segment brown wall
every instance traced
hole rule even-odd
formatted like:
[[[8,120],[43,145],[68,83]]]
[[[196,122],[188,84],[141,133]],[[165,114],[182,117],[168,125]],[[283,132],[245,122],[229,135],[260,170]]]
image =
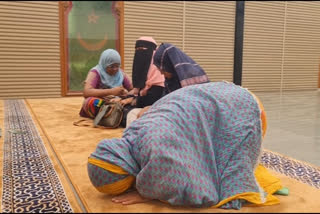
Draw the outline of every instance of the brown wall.
[[[320,48],[320,2],[314,1],[245,1],[243,68],[242,81],[243,86],[255,91],[304,90],[313,90],[320,87],[319,66]],[[235,11],[235,1],[123,1],[121,49],[124,61],[124,69],[130,76],[131,72],[135,41],[141,36],[152,36],[158,43],[167,42],[174,44],[183,50],[198,62],[206,71],[213,82],[223,80],[232,81],[233,67]],[[66,69],[63,64],[63,57],[61,35],[61,11],[59,11],[59,2],[39,1],[0,1],[0,98],[61,97],[66,87],[61,79]]]
[[[58,2],[42,1],[29,2],[1,1],[0,4],[0,98],[49,97],[61,97],[61,91],[60,42],[59,23],[59,11]]]

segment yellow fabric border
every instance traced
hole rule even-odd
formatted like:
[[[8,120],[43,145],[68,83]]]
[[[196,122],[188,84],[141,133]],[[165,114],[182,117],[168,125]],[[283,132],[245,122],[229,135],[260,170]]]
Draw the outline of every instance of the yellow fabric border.
[[[264,203],[261,200],[261,198],[260,193],[252,192],[248,192],[244,193],[238,194],[228,198],[221,201],[216,205],[212,206],[212,208],[217,208],[230,201],[237,199],[243,199],[251,203],[252,204],[248,204],[248,206],[261,206],[279,204],[280,202],[280,200],[276,197],[272,195],[268,194]]]
[[[89,163],[102,168],[111,172],[118,174],[125,175],[129,174],[129,173],[125,171],[125,170],[118,166],[101,160],[94,159],[89,157],[88,160]]]
[[[274,176],[269,172],[267,168],[260,164],[259,164],[255,170],[255,177],[260,186],[264,189],[264,191],[268,193],[269,194],[273,194],[278,190],[282,188],[281,182],[280,179]]]
[[[265,202],[262,202],[261,198],[260,193],[254,192],[247,192],[238,194],[225,199],[221,201],[216,205],[215,205],[211,207],[215,208],[219,207],[228,202],[237,199],[243,199],[253,204],[251,204],[245,205],[248,206],[257,206],[272,205],[280,203],[280,200],[272,194],[276,192],[278,190],[282,188],[281,184],[280,179],[272,175],[263,165],[259,164],[256,169],[255,172],[255,177],[257,181],[259,184],[267,194]]]
[[[135,179],[135,177],[131,175],[129,175],[123,179],[110,184],[108,184],[95,188],[100,192],[115,195],[122,193],[131,187]],[[116,165],[100,160],[88,157],[88,163],[92,164],[101,168],[117,174],[126,175],[130,174],[124,170],[120,167]]]
[[[117,195],[122,193],[124,192],[131,187],[133,182],[134,182],[135,178],[135,177],[130,175],[130,176],[127,177],[123,179],[113,183],[104,185],[99,187],[96,187],[99,192],[105,193],[113,195]]]

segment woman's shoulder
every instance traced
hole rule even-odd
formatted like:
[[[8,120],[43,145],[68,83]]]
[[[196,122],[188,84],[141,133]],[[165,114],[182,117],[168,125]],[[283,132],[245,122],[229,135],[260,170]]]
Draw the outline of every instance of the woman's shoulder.
[[[97,88],[99,86],[100,82],[100,76],[97,70],[95,69],[91,69],[88,73],[85,82],[90,84],[92,87]]]
[[[98,70],[94,68],[93,68],[90,70],[89,71],[87,75],[87,80],[90,76],[92,80],[92,78],[96,78],[100,79],[100,76]]]
[[[124,80],[127,79],[129,80],[129,76],[125,73],[125,71],[119,68],[119,72],[121,72],[124,78]]]
[[[93,68],[90,70],[89,69],[89,73],[97,74],[98,76],[99,73],[97,69]]]

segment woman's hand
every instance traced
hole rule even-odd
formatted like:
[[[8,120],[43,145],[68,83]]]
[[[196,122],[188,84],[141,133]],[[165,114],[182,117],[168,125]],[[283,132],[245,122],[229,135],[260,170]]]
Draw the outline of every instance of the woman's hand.
[[[133,95],[137,96],[138,94],[139,89],[135,88],[132,89],[132,91],[131,89],[129,93],[128,91],[128,95]]]
[[[137,104],[137,98],[133,98],[131,102],[132,107],[133,106],[136,106]]]
[[[108,101],[110,102],[121,102],[122,99],[120,98],[113,98]]]
[[[143,203],[151,200],[153,199],[148,199],[143,197],[136,191],[131,191],[133,192],[129,192],[116,197],[112,198],[112,202],[116,203],[120,203],[124,205],[136,204],[137,203]]]
[[[126,89],[121,86],[113,88],[112,87],[113,93],[113,95],[118,96],[126,96],[128,92]]]
[[[127,91],[124,87],[122,93],[120,96],[127,96],[128,94],[128,89]]]
[[[127,98],[120,101],[120,102],[122,105],[123,106],[124,106],[132,102],[133,98],[134,97],[129,97],[131,98]]]

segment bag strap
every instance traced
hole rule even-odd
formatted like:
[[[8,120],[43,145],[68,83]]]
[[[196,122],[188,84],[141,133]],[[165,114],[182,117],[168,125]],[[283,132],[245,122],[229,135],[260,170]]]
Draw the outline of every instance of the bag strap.
[[[92,122],[85,119],[80,119],[80,120],[73,122],[73,125],[77,126],[88,127],[92,126],[91,122],[92,124]],[[85,124],[84,122],[91,123],[89,124]]]

